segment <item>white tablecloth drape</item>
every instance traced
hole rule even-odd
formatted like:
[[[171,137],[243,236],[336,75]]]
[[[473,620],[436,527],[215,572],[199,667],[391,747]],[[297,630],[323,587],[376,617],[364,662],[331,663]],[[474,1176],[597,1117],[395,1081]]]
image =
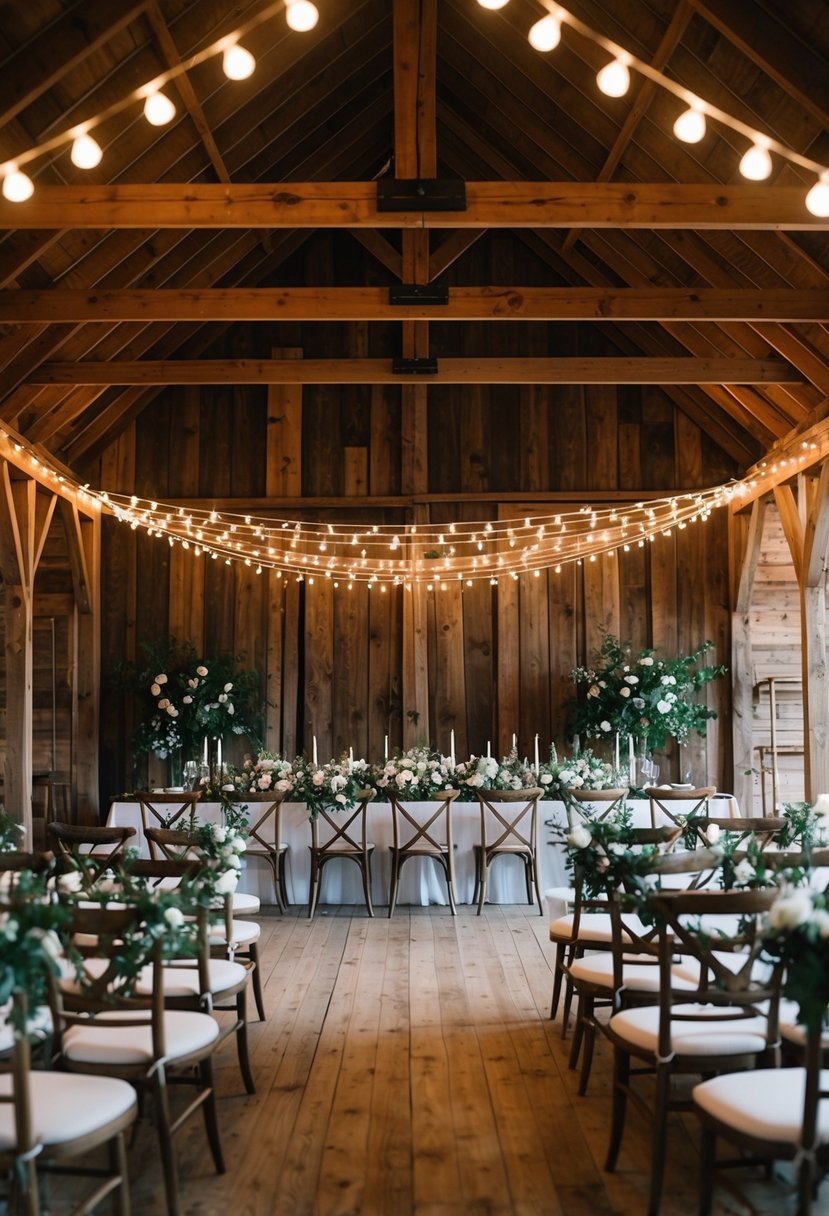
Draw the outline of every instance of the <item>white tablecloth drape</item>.
[[[308,898],[310,871],[310,829],[306,806],[302,803],[283,804],[283,839],[288,845],[286,868],[287,897],[290,903],[305,904]],[[480,815],[478,804],[454,802],[452,810],[455,847],[456,902],[471,903],[474,883],[474,844],[480,839]],[[542,890],[566,884],[565,852],[560,838],[544,822],[566,823],[565,809],[561,802],[546,801],[539,804],[540,818],[539,841],[540,884]],[[372,898],[376,905],[388,905],[390,877],[391,813],[389,803],[373,801],[368,807],[368,836],[375,846],[372,864]],[[431,859],[411,858],[403,868],[397,903],[425,906],[448,903],[443,873]],[[320,902],[331,904],[364,903],[359,869],[352,861],[340,860],[324,866]],[[488,884],[488,901],[495,903],[526,903],[523,862],[513,857],[501,857],[491,866]],[[244,867],[239,889],[259,896],[263,903],[275,903],[269,868],[264,861],[251,857]],[[111,805],[107,822],[111,825],[132,825],[138,832],[133,844],[145,858],[150,854],[143,834],[139,803],[116,800]],[[198,817],[201,821],[220,822],[221,810],[219,803],[199,802]],[[632,802],[634,826],[650,825],[648,802]],[[733,800],[712,805],[712,815],[739,814]],[[423,804],[433,814],[435,802]],[[249,818],[255,817],[256,806],[252,803]],[[683,803],[676,803],[676,813],[681,813]]]

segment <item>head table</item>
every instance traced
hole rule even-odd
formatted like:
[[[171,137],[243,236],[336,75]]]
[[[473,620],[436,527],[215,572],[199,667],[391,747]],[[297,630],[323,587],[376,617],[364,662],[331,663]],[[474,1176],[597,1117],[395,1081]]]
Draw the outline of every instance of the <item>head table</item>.
[[[283,803],[282,840],[288,845],[285,870],[288,902],[303,905],[308,899],[310,872],[310,826],[305,803]],[[452,806],[457,903],[471,903],[474,884],[474,845],[480,840],[480,814],[477,802],[454,802]],[[539,805],[539,865],[541,890],[567,884],[566,858],[562,835],[547,825],[548,820],[560,828],[567,823],[564,803],[544,800]],[[392,843],[391,809],[389,803],[374,801],[368,805],[367,838],[376,846],[372,862],[372,900],[379,905],[388,904],[391,867],[389,849]],[[423,906],[448,903],[443,877],[432,860],[414,857],[403,868],[397,902]],[[359,869],[352,863],[344,861],[324,867],[320,902],[328,904],[362,904],[364,900]],[[491,869],[487,897],[493,903],[526,903],[523,865],[517,858],[501,857]],[[259,896],[263,903],[275,903],[270,870],[262,860],[249,857],[241,875],[240,890]],[[115,800],[111,803],[107,825],[136,827],[137,835],[132,843],[144,857],[149,856],[138,802]],[[739,807],[729,794],[712,799],[711,814],[718,817],[739,817]],[[648,800],[630,800],[633,826],[651,826]],[[221,822],[221,803],[198,802],[197,817],[204,822]],[[681,815],[684,803],[674,802],[671,810]],[[433,813],[435,802],[421,804]],[[256,806],[251,804],[250,819],[255,820]]]

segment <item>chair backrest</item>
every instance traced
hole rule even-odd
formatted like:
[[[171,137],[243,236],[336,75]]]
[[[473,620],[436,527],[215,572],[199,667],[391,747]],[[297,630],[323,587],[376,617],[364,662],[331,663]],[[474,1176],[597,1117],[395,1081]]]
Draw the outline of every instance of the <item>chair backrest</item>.
[[[33,1134],[32,1115],[32,1106],[29,1075],[31,1066],[31,1045],[26,1035],[14,1031],[11,1052],[3,1069],[11,1074],[11,1088],[0,1094],[0,1104],[13,1106],[13,1117],[15,1132],[15,1142],[13,1151],[19,1159],[33,1158],[39,1148]],[[12,996],[12,1007],[21,1025],[25,1023],[27,1012],[26,995],[17,990]]]
[[[448,851],[451,855],[453,847],[452,818],[452,803],[459,793],[458,789],[448,789],[435,792],[426,798],[411,801],[399,799],[393,792],[388,792],[392,813],[393,847],[397,849],[418,850],[437,853]],[[414,804],[424,802],[434,804],[434,810],[418,807]]]
[[[282,805],[285,795],[283,791],[248,794],[240,797],[238,801],[243,808],[252,804],[257,808],[251,814],[252,821],[247,828],[247,843],[246,854],[253,856],[272,856],[279,851],[282,834]]]
[[[716,787],[706,787],[683,789],[664,789],[660,787],[647,787],[645,792],[649,800],[652,827],[666,822],[675,823],[685,820],[693,820],[697,829],[698,840],[705,845],[705,839],[696,821],[708,816],[709,802],[716,792]],[[679,803],[683,804],[680,809]]]
[[[359,853],[366,853],[368,849],[367,824],[367,806],[376,794],[373,789],[365,789],[358,794],[354,805],[345,807],[341,810],[330,808],[322,808],[310,819],[311,827],[312,848],[320,852],[352,851]]]
[[[576,862],[574,876],[575,898],[573,906],[573,936],[578,937],[582,914],[595,910],[608,911],[608,900],[613,894],[616,877],[614,876],[603,882],[601,893],[585,894],[586,870]],[[624,838],[617,843],[623,843],[625,848],[638,853],[648,846],[656,846],[659,855],[672,848],[679,836],[681,830],[678,826],[664,825],[657,828],[625,828]],[[593,844],[605,848],[605,838],[600,836]],[[623,905],[617,902],[616,911],[617,918]],[[650,868],[657,863],[658,858],[655,854]],[[621,927],[618,931],[621,939]]]
[[[564,791],[563,798],[570,829],[578,822],[591,821],[604,821],[623,807],[629,793],[629,787],[596,790],[570,789]]]
[[[103,827],[72,825],[54,821],[47,826],[47,833],[57,859],[83,857],[85,865],[91,867],[91,876],[94,882],[107,869],[123,860],[128,844],[136,835],[136,830],[133,826]]]
[[[186,818],[192,823],[195,817],[196,805],[201,796],[201,789],[176,792],[157,792],[137,791],[136,795],[139,805],[143,831],[146,838],[147,827],[170,827]],[[154,856],[152,843],[148,841],[150,850],[150,857]]]
[[[524,849],[536,854],[538,842],[538,803],[544,792],[542,788],[532,787],[518,790],[476,790],[480,811],[481,834],[480,839],[481,846],[490,854],[500,849]]]
[[[718,1008],[717,1016],[735,1022],[748,1018],[764,1017],[766,1046],[775,1050],[779,1047],[778,1010],[783,965],[759,964],[763,952],[762,921],[778,894],[775,888],[733,891],[696,890],[654,893],[649,904],[659,924],[660,978],[659,996],[660,1014],[658,1054],[665,1059],[671,1054],[671,1025],[675,1005],[679,1005],[683,1026],[711,1017],[711,1005]],[[672,985],[674,957],[677,951],[699,962],[699,976],[694,990],[689,988],[686,975],[683,987]]]
[[[723,832],[727,832],[738,836],[737,847],[743,844],[747,847],[750,838],[754,839],[761,851],[767,849],[773,842],[775,834],[787,827],[787,821],[780,817],[767,816],[747,817],[726,817],[706,816],[699,820],[699,827],[704,836],[711,825],[718,827]]]

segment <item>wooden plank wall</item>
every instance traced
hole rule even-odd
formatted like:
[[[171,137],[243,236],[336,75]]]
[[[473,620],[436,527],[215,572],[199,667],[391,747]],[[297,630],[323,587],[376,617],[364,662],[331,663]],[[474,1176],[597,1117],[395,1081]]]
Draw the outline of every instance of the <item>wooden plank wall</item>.
[[[412,619],[401,590],[341,590],[199,559],[108,521],[104,529],[103,666],[140,655],[140,644],[167,633],[190,640],[207,655],[226,650],[261,672],[267,695],[267,744],[289,752],[309,747],[314,734],[325,757],[353,746],[357,755],[381,756],[385,735],[398,747],[413,722],[430,723],[430,741],[446,750],[454,728],[457,753],[507,748],[515,731],[521,751],[531,755],[534,735],[562,744],[571,668],[589,657],[606,629],[670,655],[713,638],[720,661],[729,656],[726,521],[717,517],[640,550],[524,580],[435,591],[427,600],[428,705],[404,701],[403,658]],[[587,504],[597,490],[665,489],[713,484],[735,474],[733,463],[656,387],[433,386],[429,388],[427,465],[430,495],[472,495],[469,501],[433,501],[417,510],[435,523],[521,515],[522,507],[474,495],[579,493]],[[400,389],[324,386],[296,390],[222,387],[165,390],[87,474],[104,487],[160,497],[236,497],[243,513],[247,498],[300,491],[304,497],[400,494],[402,451]],[[400,339],[397,325],[259,325],[228,330],[208,353],[232,357],[391,355]],[[565,325],[431,325],[433,353],[612,353],[596,327]],[[280,273],[280,282],[366,281],[357,248],[344,234],[321,234],[310,241]],[[490,282],[495,273],[531,283],[539,274],[524,245],[501,233],[494,242],[479,241],[456,272],[462,282]],[[104,795],[130,784],[126,750],[133,723],[122,697],[104,689]],[[731,776],[728,720],[702,743],[666,757],[664,775],[708,777],[723,786]],[[406,509],[353,508],[311,513],[332,521],[406,523]],[[728,684],[723,680],[711,691],[714,707],[728,714]]]

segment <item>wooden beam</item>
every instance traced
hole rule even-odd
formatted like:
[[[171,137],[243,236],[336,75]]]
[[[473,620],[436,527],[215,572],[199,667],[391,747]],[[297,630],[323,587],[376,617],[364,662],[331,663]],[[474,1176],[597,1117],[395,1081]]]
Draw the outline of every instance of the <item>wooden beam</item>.
[[[747,470],[745,477],[751,480],[751,486],[731,501],[731,511],[735,513],[746,509],[753,501],[789,481],[796,475],[823,461],[829,454],[829,417],[803,431],[796,429],[772,448],[762,460]]]
[[[85,573],[88,611],[81,611],[79,604],[74,615],[74,645],[72,721],[75,744],[73,760],[73,782],[77,799],[77,813],[79,821],[94,824],[100,822],[99,807],[100,691],[101,655],[101,518],[81,519],[76,517],[79,560]]]
[[[448,304],[390,303],[388,288],[380,286],[268,288],[209,288],[89,290],[0,290],[0,324],[79,322],[234,321],[406,321],[564,320],[709,321],[745,320],[829,322],[829,289],[777,289],[649,287],[639,288],[496,286],[448,287]],[[453,247],[440,258],[433,254],[429,262],[430,280],[436,266],[444,266],[480,236],[462,230],[463,241],[446,241]]]
[[[148,214],[157,228],[462,228],[584,228],[827,230],[827,220],[814,217],[806,210],[804,187],[792,186],[653,183],[511,182],[467,182],[467,208],[463,211],[378,211],[375,182],[311,182],[214,184],[210,183],[39,186],[30,200],[20,204],[0,200],[0,230],[37,229],[109,229],[146,228]]]
[[[774,488],[774,496],[789,549],[798,583],[803,584],[804,558],[804,526],[792,488],[788,485],[779,485]]]
[[[92,595],[90,574],[83,540],[82,521],[76,505],[62,499],[60,506],[60,514],[66,537],[75,601],[80,612],[88,614],[91,610]]]
[[[452,234],[443,241],[431,254],[429,264],[429,282],[434,281],[442,274],[484,235],[484,230],[475,230],[463,229]]]
[[[379,232],[369,229],[352,229],[349,234],[356,240],[397,279],[402,279],[402,257],[399,251]]]
[[[761,498],[755,501],[747,528],[740,517],[729,515],[729,555],[734,587],[731,626],[731,684],[733,771],[733,792],[745,814],[750,813],[754,795],[752,770],[754,766],[753,737],[753,690],[754,678],[751,645],[751,598],[760,552],[767,501]]]
[[[237,360],[233,359],[115,361],[109,362],[45,363],[29,376],[28,384],[172,385],[177,384],[346,384],[504,383],[631,384],[734,384],[801,383],[801,375],[781,360],[693,358],[680,357],[646,358],[627,357],[497,358],[441,358],[437,373],[425,377],[418,373],[395,374],[390,359]]]

